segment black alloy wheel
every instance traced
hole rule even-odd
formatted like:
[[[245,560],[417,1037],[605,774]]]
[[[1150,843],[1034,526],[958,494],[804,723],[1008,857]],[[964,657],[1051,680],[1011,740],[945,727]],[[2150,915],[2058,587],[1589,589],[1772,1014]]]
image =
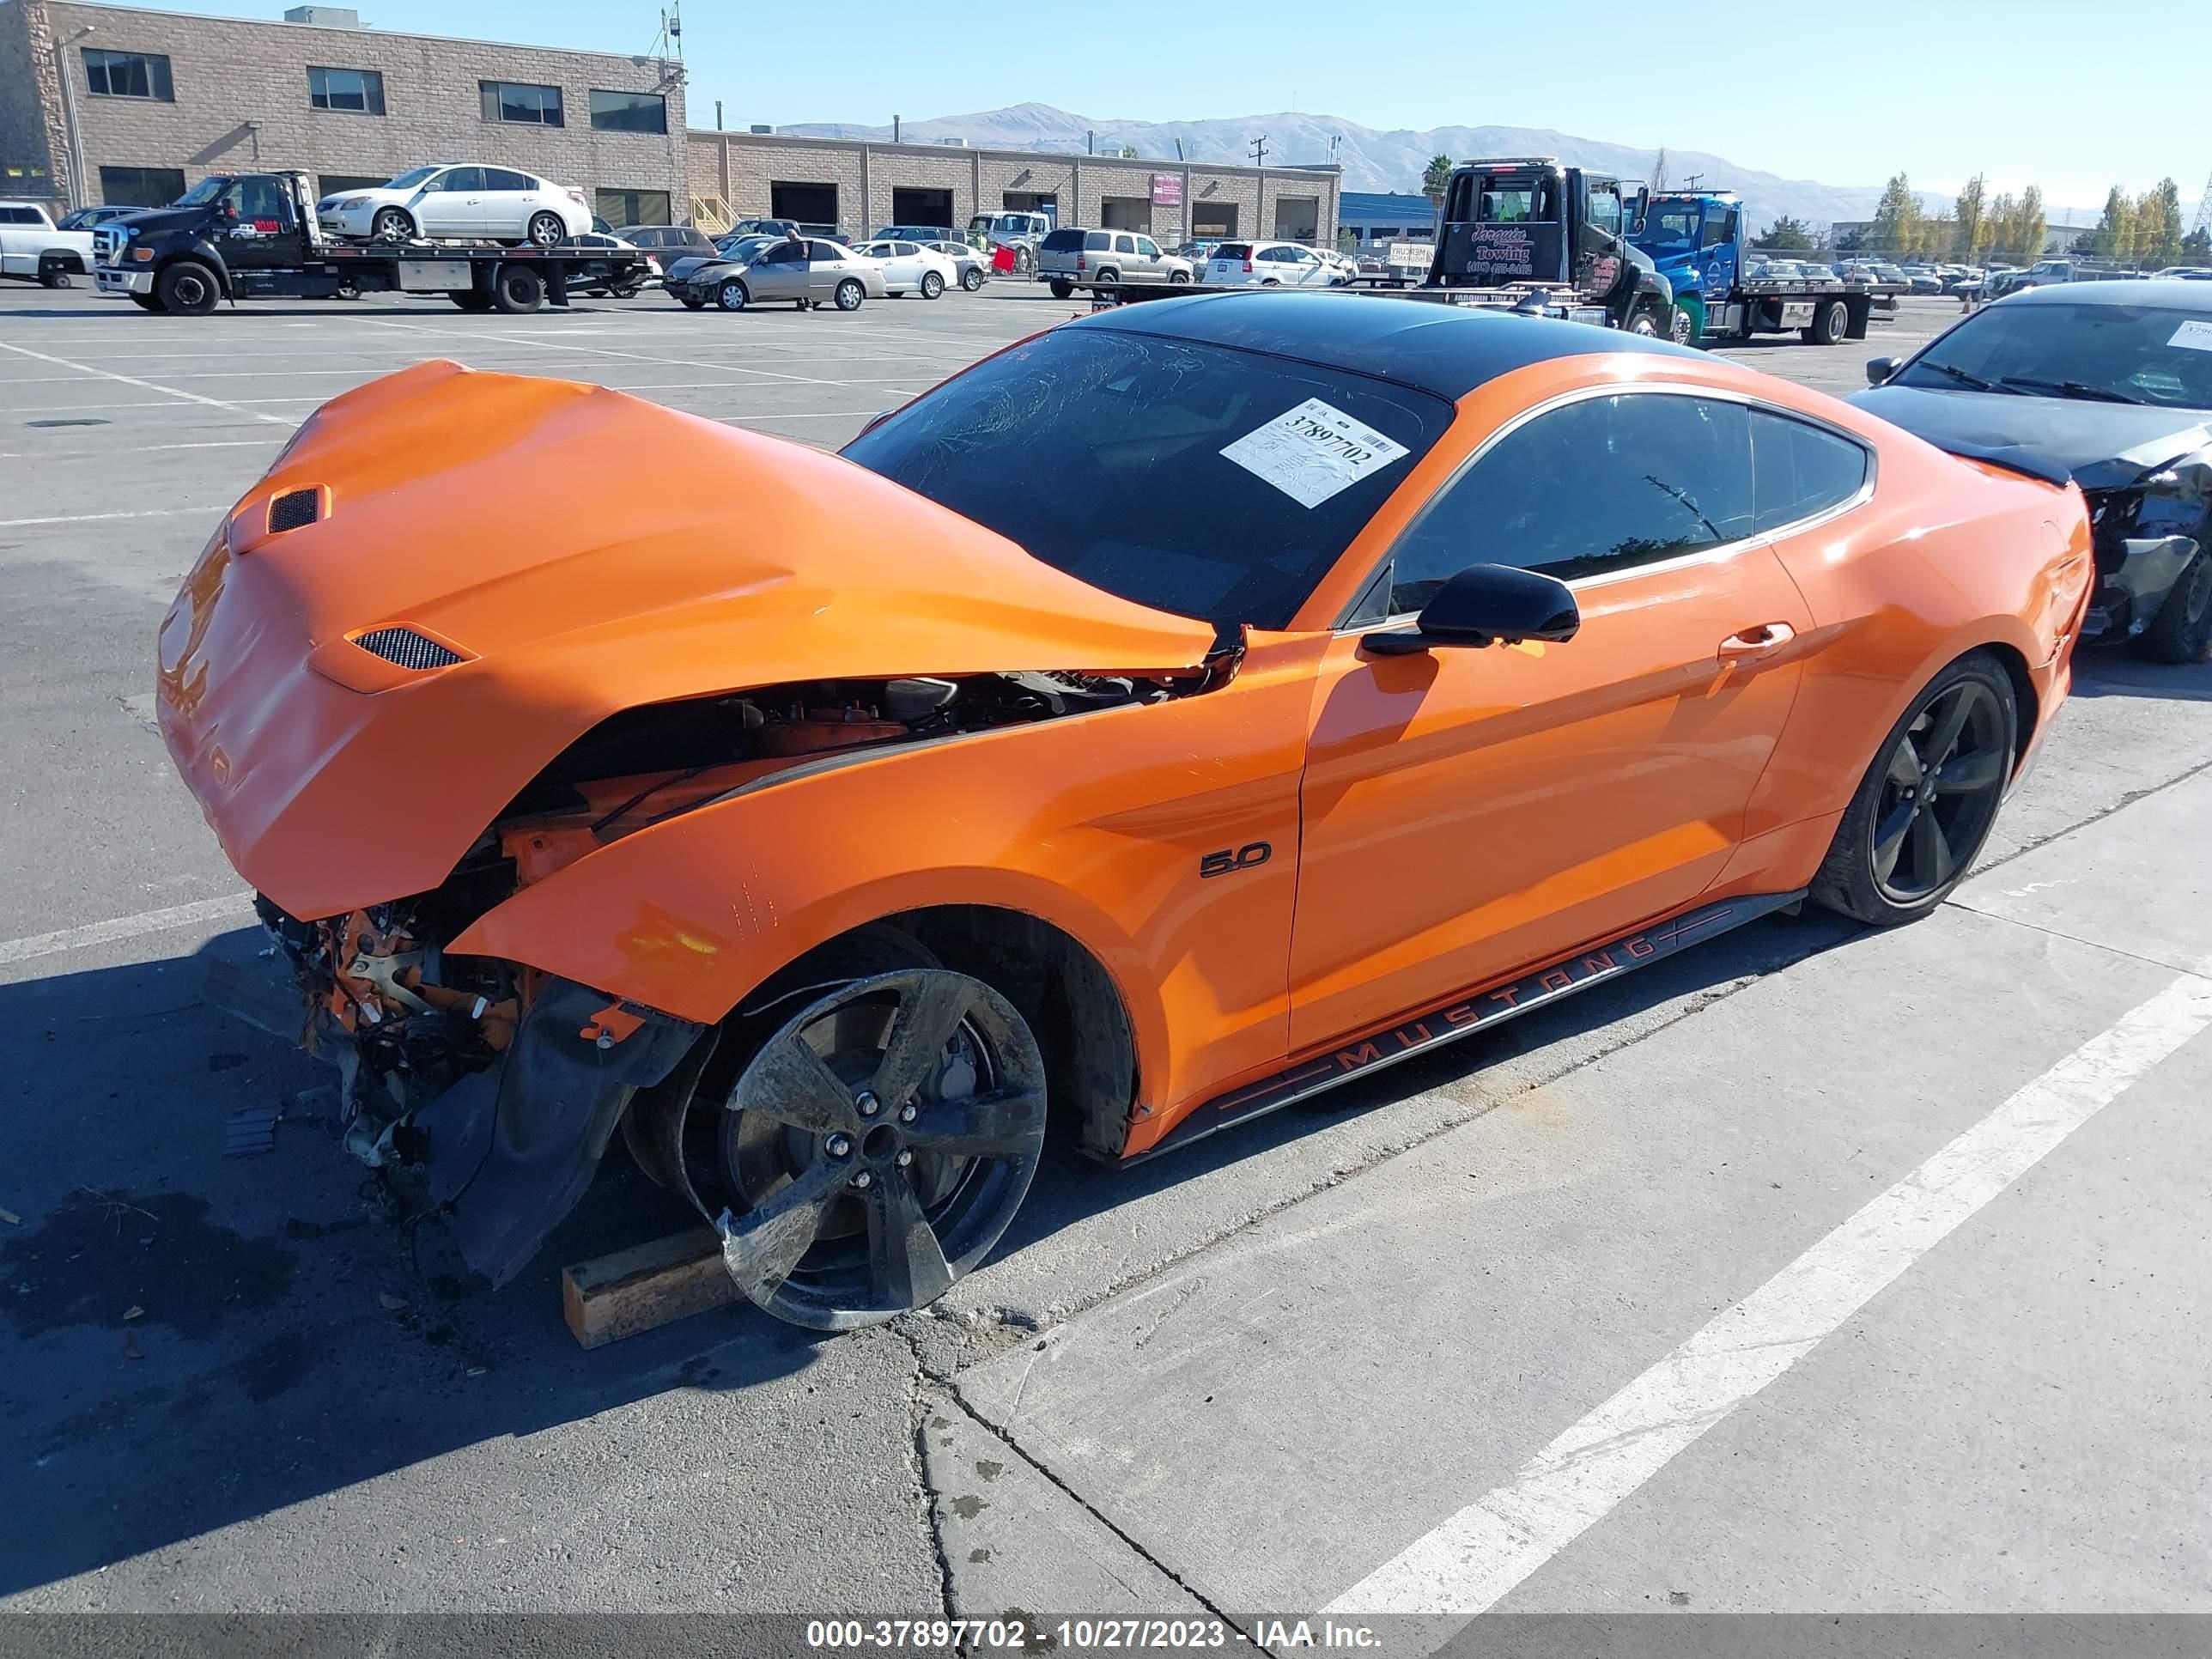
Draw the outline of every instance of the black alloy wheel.
[[[2140,653],[2153,660],[2179,665],[2204,660],[2212,647],[2212,542],[2207,542],[2183,570],[2150,625],[2135,641]]]
[[[2014,769],[2019,715],[2015,692],[2002,666],[1978,651],[1948,666],[1921,695],[1892,732],[1847,808],[1812,891],[1826,906],[1875,925],[1893,925],[1929,914],[1963,880],[1990,831]]]
[[[719,1164],[732,1199],[719,1222],[726,1267],[745,1296],[781,1320],[817,1329],[848,1329],[879,1322],[932,1302],[981,1261],[1006,1230],[1027,1191],[1041,1156],[1046,1118],[1044,1062],[1024,1021],[999,994],[980,981],[942,968],[911,967],[869,975],[810,997],[747,1058],[729,1086],[718,1127]]]

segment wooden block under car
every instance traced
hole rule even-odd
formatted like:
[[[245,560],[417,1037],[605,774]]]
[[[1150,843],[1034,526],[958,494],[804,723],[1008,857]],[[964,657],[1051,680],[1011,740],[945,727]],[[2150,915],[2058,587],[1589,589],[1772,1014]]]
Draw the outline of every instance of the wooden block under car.
[[[724,1266],[719,1236],[702,1226],[573,1265],[562,1272],[563,1316],[580,1346],[589,1349],[739,1301],[740,1294]]]

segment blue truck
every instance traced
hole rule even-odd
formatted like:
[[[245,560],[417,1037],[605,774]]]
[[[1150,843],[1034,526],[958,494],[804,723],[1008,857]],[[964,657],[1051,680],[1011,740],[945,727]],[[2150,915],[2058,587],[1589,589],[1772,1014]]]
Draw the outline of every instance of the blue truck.
[[[1817,267],[1786,269],[1750,264],[1744,247],[1745,216],[1738,194],[1727,191],[1664,191],[1650,196],[1630,236],[1632,245],[1649,258],[1673,290],[1673,337],[1680,342],[1747,340],[1757,335],[1796,331],[1807,343],[1824,344],[1865,338],[1871,315],[1894,298],[1878,285]]]

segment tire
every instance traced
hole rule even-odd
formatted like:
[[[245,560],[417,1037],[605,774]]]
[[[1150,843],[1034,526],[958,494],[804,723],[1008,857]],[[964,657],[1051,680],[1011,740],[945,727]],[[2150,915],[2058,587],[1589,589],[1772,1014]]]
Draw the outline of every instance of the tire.
[[[155,295],[131,293],[127,296],[135,306],[149,313],[159,313],[165,308]]]
[[[963,290],[969,293],[980,291],[984,285],[985,276],[980,269],[970,267],[961,276],[960,284]]]
[[[1802,337],[1806,343],[1825,345],[1836,343],[1844,338],[1849,322],[1849,307],[1842,299],[1820,301],[1816,307],[1813,322],[1803,330]]]
[[[729,278],[720,284],[715,292],[715,301],[719,308],[726,312],[740,312],[745,309],[750,301],[750,294],[741,279]]]
[[[38,280],[40,287],[49,289],[66,289],[72,286],[70,273],[64,270],[51,267],[40,271]]]
[[[1692,344],[1701,331],[1698,326],[1697,318],[1687,307],[1678,304],[1672,308],[1668,337],[1674,344],[1687,346]]]
[[[1281,286],[1279,279],[1273,277],[1264,278],[1261,285],[1264,288],[1278,288]]]
[[[941,297],[945,290],[945,283],[941,275],[933,270],[924,272],[920,287],[920,292],[926,300],[934,301]]]
[[[402,243],[414,240],[416,234],[416,227],[411,216],[404,209],[394,207],[380,208],[373,216],[370,230],[370,240],[381,243]]]
[[[777,1318],[815,1329],[847,1329],[880,1322],[933,1300],[988,1255],[1018,1209],[1042,1152],[1047,1107],[1043,1060],[1024,1021],[989,985],[946,969],[913,939],[878,925],[830,942],[770,980],[721,1026],[716,1051],[676,1095],[641,1095],[624,1122],[624,1137],[649,1176],[684,1191],[704,1213],[723,1212],[724,1261],[746,1296]]]
[[[560,246],[568,237],[566,223],[559,215],[550,212],[541,212],[530,216],[526,228],[526,238],[529,244],[542,248],[550,248]]]
[[[455,306],[465,312],[479,313],[490,312],[494,301],[489,294],[476,289],[450,292],[448,297]]]
[[[2178,579],[2148,629],[2134,641],[2136,651],[2152,660],[2173,665],[2204,662],[2212,646],[2212,545],[2202,545]]]
[[[1048,283],[1049,292],[1055,300],[1065,300],[1071,298],[1074,291],[1073,283],[1056,277]]]
[[[1180,271],[1170,272],[1169,279],[1170,285],[1188,285],[1192,279],[1189,273]]]
[[[1663,323],[1656,306],[1646,305],[1639,307],[1632,313],[1626,331],[1642,337],[1651,338],[1665,337],[1671,331],[1671,323]]]
[[[215,271],[202,261],[186,258],[175,261],[161,270],[155,282],[155,293],[161,309],[173,314],[205,315],[214,312],[221,297],[219,281]]]
[[[1109,268],[1098,271],[1093,285],[1097,289],[1110,289],[1120,286],[1121,277],[1119,271]]]
[[[837,310],[848,313],[859,309],[866,298],[865,285],[857,279],[848,277],[839,282],[833,292],[833,304]]]
[[[509,314],[531,314],[540,309],[545,296],[545,284],[538,272],[526,265],[502,264],[494,277],[492,303],[498,311]]]
[[[1833,841],[1809,889],[1815,902],[1874,927],[1890,927],[1917,920],[1936,908],[1969,871],[1990,831],[2017,757],[2018,706],[2011,678],[1993,655],[1976,650],[1940,671],[1887,735],[1839,823]]]

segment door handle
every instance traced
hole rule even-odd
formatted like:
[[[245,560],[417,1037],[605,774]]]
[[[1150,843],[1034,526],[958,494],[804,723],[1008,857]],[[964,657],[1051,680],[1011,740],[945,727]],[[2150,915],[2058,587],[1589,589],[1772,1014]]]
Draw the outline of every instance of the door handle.
[[[1788,622],[1774,622],[1745,629],[1723,641],[1717,648],[1720,658],[1747,657],[1771,653],[1796,638],[1796,630]]]

